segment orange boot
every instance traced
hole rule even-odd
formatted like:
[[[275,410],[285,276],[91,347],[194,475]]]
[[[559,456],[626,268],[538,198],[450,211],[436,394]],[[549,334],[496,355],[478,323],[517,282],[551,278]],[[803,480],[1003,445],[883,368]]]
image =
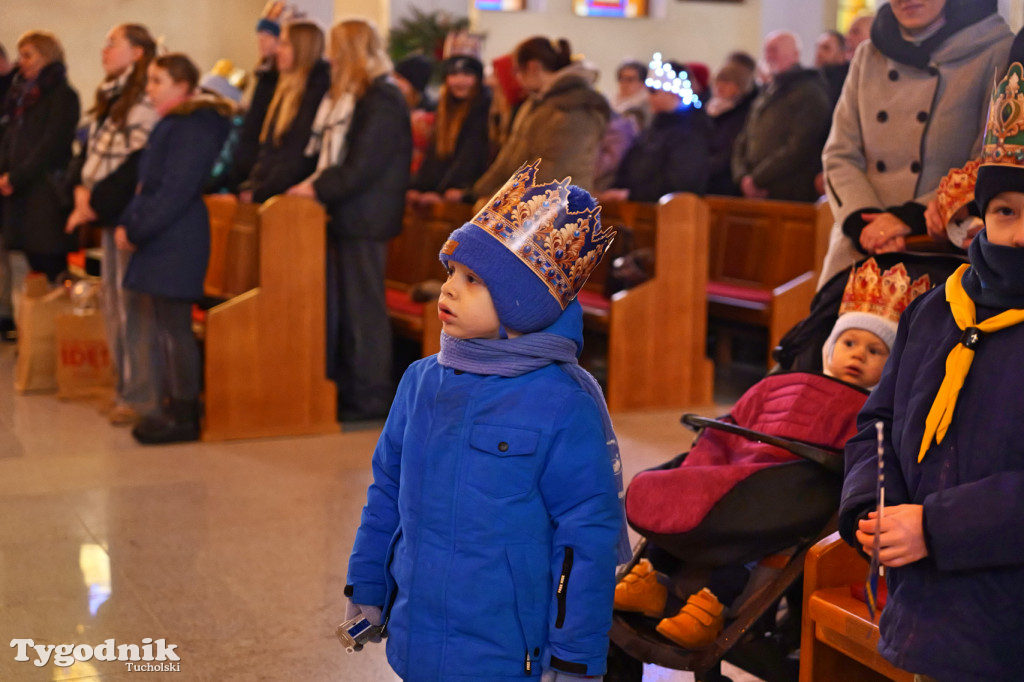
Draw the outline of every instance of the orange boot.
[[[614,601],[614,608],[621,611],[640,612],[649,617],[655,618],[663,616],[667,597],[667,588],[657,581],[657,574],[648,559],[641,559],[632,570],[615,586]]]
[[[690,596],[682,610],[675,616],[663,619],[657,626],[657,631],[675,643],[687,649],[696,649],[708,646],[714,642],[721,632],[724,624],[723,606],[709,589],[704,589]]]

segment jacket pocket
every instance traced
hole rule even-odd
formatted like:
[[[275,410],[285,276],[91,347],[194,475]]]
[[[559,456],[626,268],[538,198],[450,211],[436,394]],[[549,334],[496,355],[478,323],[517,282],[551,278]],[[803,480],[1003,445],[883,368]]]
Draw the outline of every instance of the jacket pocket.
[[[533,488],[536,474],[536,452],[540,437],[539,431],[516,427],[476,424],[471,428],[468,473],[468,485],[491,497],[502,498],[521,494]]]
[[[397,545],[402,536],[402,528],[399,526],[392,538],[387,551],[385,559],[385,598],[383,606],[382,619],[382,623],[384,636],[386,636],[387,628],[390,618],[393,605],[397,596],[397,583],[391,572],[391,566]]]

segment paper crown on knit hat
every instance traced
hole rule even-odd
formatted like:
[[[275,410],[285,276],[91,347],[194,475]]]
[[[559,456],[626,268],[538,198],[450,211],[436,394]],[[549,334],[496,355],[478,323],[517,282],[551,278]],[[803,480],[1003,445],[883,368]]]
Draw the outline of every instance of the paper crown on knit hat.
[[[548,183],[536,183],[539,159],[521,167],[483,207],[472,220],[453,232],[442,249],[440,259],[447,266],[449,259],[462,263],[479,275],[487,286],[500,321],[505,328],[524,333],[539,331],[553,323],[576,296],[605,254],[615,235],[614,230],[601,226],[600,207],[588,192],[570,184],[570,178]]]
[[[883,273],[874,258],[870,258],[860,267],[851,270],[839,309],[839,317],[823,348],[823,361],[827,364],[830,359],[836,342],[841,334],[850,329],[866,330],[878,336],[891,351],[895,338],[899,319],[906,307],[917,297],[931,288],[930,277],[926,274],[912,282],[903,264],[899,263]]]
[[[981,159],[975,159],[968,162],[962,168],[952,168],[940,182],[936,196],[937,208],[942,225],[948,225],[953,216],[963,207],[974,201],[978,170],[981,163]]]
[[[990,103],[983,139],[981,163],[975,188],[975,199],[983,214],[988,203],[994,196],[1005,191],[1024,191],[1024,126],[1024,95],[1021,91],[1024,79],[1024,55],[1011,53],[1011,63],[1002,79],[995,86],[991,94]],[[1018,44],[1015,40],[1014,50],[1018,50]]]

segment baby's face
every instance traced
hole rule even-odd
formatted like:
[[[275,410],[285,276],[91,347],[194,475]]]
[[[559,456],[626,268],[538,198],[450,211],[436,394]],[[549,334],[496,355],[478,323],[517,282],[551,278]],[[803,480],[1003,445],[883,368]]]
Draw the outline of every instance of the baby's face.
[[[857,329],[848,329],[839,336],[834,347],[828,369],[835,378],[865,388],[870,388],[878,384],[886,361],[890,353],[888,348],[878,336],[865,330]]]

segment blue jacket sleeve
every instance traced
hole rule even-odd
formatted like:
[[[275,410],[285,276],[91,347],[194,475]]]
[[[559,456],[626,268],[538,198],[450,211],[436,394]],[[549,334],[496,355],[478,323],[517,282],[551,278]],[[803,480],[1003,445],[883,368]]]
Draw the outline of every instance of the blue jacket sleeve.
[[[174,225],[186,211],[192,207],[194,198],[200,194],[224,140],[217,130],[192,116],[187,116],[182,119],[171,133],[170,145],[164,157],[165,162],[162,168],[152,170],[162,173],[158,192],[136,194],[125,211],[123,222],[129,239],[135,246],[142,246],[151,241],[155,236]]]
[[[386,594],[386,567],[387,553],[399,524],[398,498],[400,480],[403,436],[407,420],[406,385],[407,373],[400,386],[390,414],[376,446],[372,461],[373,481],[368,490],[348,567],[347,583],[351,588],[350,598],[354,603],[383,607]]]
[[[615,580],[616,544],[622,520],[620,505],[599,411],[593,400],[581,391],[573,394],[558,412],[566,417],[552,444],[548,461],[540,480],[541,493],[555,528],[551,561],[554,600],[549,609],[549,649],[544,658],[544,668],[577,674],[602,675],[605,669]]]

